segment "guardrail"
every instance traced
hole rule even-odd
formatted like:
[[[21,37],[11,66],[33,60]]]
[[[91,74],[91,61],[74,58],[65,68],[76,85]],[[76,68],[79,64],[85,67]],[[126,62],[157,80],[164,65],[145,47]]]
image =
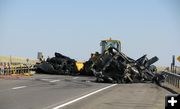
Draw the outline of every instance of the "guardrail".
[[[29,72],[34,71],[34,68],[30,67],[18,67],[16,68],[6,68],[2,70],[2,68],[0,71],[0,75],[5,75],[18,74],[31,73]]]
[[[176,87],[176,88],[180,88],[180,75],[174,73],[168,72],[163,72],[164,75],[165,73],[165,81],[170,84]]]

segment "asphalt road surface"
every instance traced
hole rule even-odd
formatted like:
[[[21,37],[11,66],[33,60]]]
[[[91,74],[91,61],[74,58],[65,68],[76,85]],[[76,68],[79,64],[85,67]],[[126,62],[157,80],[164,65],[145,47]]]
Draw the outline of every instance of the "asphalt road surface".
[[[166,94],[171,94],[167,90],[150,83],[125,84],[112,84],[98,83],[94,82],[95,78],[93,77],[70,76],[48,75],[37,74],[30,78],[25,78],[13,80],[0,80],[0,109],[164,109],[165,101],[164,99]]]

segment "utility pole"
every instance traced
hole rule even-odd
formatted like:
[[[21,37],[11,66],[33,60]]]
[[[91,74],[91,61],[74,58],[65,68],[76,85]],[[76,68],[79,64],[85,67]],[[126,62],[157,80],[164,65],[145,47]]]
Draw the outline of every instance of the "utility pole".
[[[172,58],[171,68],[171,72],[176,73],[175,64],[175,55],[173,55]]]
[[[12,64],[12,58],[10,54],[10,64]]]

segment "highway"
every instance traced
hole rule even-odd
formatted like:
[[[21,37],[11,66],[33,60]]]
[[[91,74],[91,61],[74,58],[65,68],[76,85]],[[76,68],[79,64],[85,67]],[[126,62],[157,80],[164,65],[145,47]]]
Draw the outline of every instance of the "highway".
[[[51,75],[37,74],[32,77],[22,78],[23,79],[5,80],[0,79],[0,109],[61,109],[119,109],[164,109],[165,101],[164,99],[166,94],[171,94],[167,90],[150,83],[145,83],[123,84],[116,84],[98,83],[94,82],[95,78],[93,77],[73,76]]]

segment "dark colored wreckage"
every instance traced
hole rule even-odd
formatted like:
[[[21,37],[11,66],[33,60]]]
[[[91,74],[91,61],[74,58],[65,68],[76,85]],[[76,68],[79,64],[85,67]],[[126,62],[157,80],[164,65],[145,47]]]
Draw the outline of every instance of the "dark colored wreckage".
[[[116,48],[112,47],[110,47],[101,54],[96,54],[89,59],[89,60],[84,63],[84,68],[79,72],[77,69],[75,60],[65,56],[59,53],[55,53],[55,57],[51,58],[46,61],[36,65],[37,71],[38,71],[50,74],[71,75],[88,75],[95,76],[97,82],[119,83],[129,83],[142,82],[151,81],[156,83],[159,85],[161,81],[163,81],[164,77],[163,75],[156,72],[157,71],[155,65],[151,65],[157,61],[158,61],[158,57],[153,57],[150,59],[147,58],[147,55],[145,55],[136,60],[130,58],[121,52],[119,52]]]
[[[59,53],[55,53],[55,57],[49,58],[48,57],[46,61],[42,61],[41,63],[37,63],[35,66],[37,74],[38,73],[50,74],[65,75],[73,75],[77,74],[78,71],[76,66],[76,62],[75,60],[63,55]]]

